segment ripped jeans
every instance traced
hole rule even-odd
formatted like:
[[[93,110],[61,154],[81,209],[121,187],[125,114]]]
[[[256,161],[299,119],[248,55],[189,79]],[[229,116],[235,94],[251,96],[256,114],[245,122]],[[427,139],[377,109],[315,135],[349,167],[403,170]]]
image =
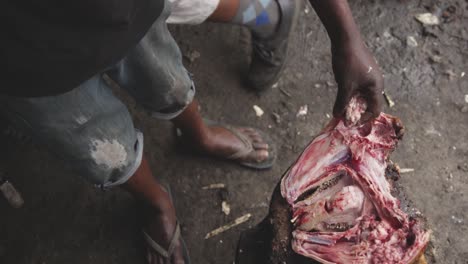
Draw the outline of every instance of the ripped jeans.
[[[143,150],[143,135],[135,129],[130,115],[125,105],[115,97],[100,73],[80,85],[71,91],[61,95],[32,98],[23,98],[0,95],[0,112],[18,128],[31,135],[34,140],[42,144],[66,162],[87,180],[96,185],[105,188],[125,183],[135,172],[141,163]],[[138,45],[130,51],[124,59],[106,72],[120,87],[126,90],[156,118],[171,119],[183,111],[192,102],[195,92],[193,84],[186,70],[182,64],[182,58],[179,48],[167,29],[166,20],[172,10],[167,0],[161,15]]]

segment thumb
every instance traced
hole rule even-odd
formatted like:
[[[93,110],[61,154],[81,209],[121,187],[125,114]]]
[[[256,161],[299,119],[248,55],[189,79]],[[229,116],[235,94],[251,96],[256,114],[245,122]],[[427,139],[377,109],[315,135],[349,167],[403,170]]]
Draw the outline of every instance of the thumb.
[[[366,112],[362,117],[361,123],[364,123],[373,119],[377,118],[380,114],[382,110],[383,95],[382,92],[381,93],[379,89],[367,89],[367,91],[363,96],[367,102],[367,108]]]
[[[343,88],[339,88],[338,91],[333,110],[333,116],[336,118],[341,118],[345,116],[346,108],[351,98],[350,94],[349,89]]]

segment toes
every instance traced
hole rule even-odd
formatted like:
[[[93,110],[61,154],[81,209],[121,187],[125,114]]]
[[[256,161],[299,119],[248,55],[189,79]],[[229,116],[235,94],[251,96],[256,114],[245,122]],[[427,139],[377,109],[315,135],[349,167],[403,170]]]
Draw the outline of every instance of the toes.
[[[172,260],[170,264],[184,264],[184,261],[182,257],[181,256],[179,257],[172,257]]]
[[[147,250],[146,258],[148,263],[151,264],[152,264],[152,262],[153,258],[151,252],[150,254],[149,250]]]
[[[254,136],[258,137],[260,136],[259,132],[255,129],[251,128],[243,128],[242,131],[245,134],[250,136]]]
[[[258,136],[250,136],[251,141],[254,143],[265,143],[262,137]]]
[[[260,163],[266,160],[270,157],[270,146],[265,142],[265,138],[263,138],[263,134],[259,131],[253,128],[247,127],[235,127],[236,132],[237,132],[246,138],[252,145],[253,149],[254,150],[242,157],[239,157],[239,160],[246,162],[251,162]],[[237,149],[241,147],[245,148],[246,146],[244,142],[241,142],[245,140],[238,137],[236,133],[232,133],[232,129],[226,129],[227,131],[231,130],[231,134],[236,137],[238,141],[237,144],[232,144],[235,149]]]
[[[265,150],[257,150],[259,151],[255,151],[254,158],[256,162],[261,162],[265,160],[269,157],[269,152]]]
[[[265,143],[265,141],[262,137],[258,130],[251,128],[237,128],[238,131],[243,134],[249,137],[252,143]]]
[[[153,257],[153,262],[150,263],[153,264],[159,264],[163,263],[165,264],[165,263],[164,259],[160,256],[155,256],[157,257]]]
[[[253,128],[247,127],[246,127],[239,128],[245,132],[252,133],[256,133],[256,130]]]
[[[257,130],[253,129],[247,129],[249,130],[245,130],[242,132],[246,135],[250,138],[251,138],[252,142],[259,143],[264,143],[265,141],[262,137],[260,133]]]
[[[252,145],[255,150],[268,150],[269,146],[268,144],[264,143],[260,143],[254,142]]]

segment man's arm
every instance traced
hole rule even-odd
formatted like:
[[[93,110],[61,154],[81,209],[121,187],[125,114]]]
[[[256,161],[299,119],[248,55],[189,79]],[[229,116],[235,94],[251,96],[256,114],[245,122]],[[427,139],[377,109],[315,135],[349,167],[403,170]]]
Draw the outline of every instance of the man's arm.
[[[383,81],[382,74],[375,60],[363,42],[358,28],[354,20],[349,6],[347,0],[309,0],[321,20],[327,31],[331,41],[332,59],[333,69],[338,86],[338,92],[333,112],[335,117],[344,117],[346,107],[353,96],[361,96],[367,103],[367,112],[361,117],[361,122],[364,122],[379,115],[382,108],[382,101]]]

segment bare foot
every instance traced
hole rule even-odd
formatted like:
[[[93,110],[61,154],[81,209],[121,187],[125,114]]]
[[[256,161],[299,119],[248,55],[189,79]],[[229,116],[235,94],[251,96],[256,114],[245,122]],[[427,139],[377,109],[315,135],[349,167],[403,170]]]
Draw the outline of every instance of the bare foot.
[[[272,146],[268,146],[265,139],[259,131],[252,128],[231,127],[214,124],[208,124],[201,116],[198,107],[197,101],[193,100],[180,115],[171,120],[178,129],[182,132],[182,136],[186,141],[186,143],[191,145],[196,148],[201,152],[222,158],[234,160],[245,166],[260,169],[270,168],[273,164],[275,156]]]
[[[148,222],[145,230],[152,240],[162,247],[163,249],[168,250],[175,233],[177,223],[176,218],[175,211],[172,205],[169,208],[163,211],[159,210],[149,209],[151,211],[148,215]],[[148,243],[147,245],[147,259],[149,264],[185,264],[182,251],[182,245],[180,239],[175,241],[175,246],[169,258],[163,256],[152,248]]]
[[[183,252],[182,249],[186,250],[181,243],[180,236],[174,236],[177,225],[177,220],[174,206],[168,191],[161,186],[156,180],[152,173],[147,159],[143,157],[141,164],[135,173],[122,187],[134,195],[137,200],[141,203],[143,216],[146,221],[144,224],[144,236],[147,246],[147,259],[149,264],[184,264]],[[168,256],[164,257],[153,248],[157,248],[156,244],[162,249],[161,252],[168,251],[172,251],[167,253]],[[174,240],[173,249],[169,250],[171,242]]]
[[[228,129],[224,127],[214,125],[216,126],[208,126],[207,136],[199,146],[200,150],[211,155],[224,158],[233,158],[233,154],[240,153],[239,157],[235,157],[235,159],[244,162],[259,163],[269,159],[269,146],[262,137],[255,129],[251,128],[237,127]],[[235,130],[236,133],[241,135],[242,139],[230,130]],[[251,144],[253,149],[249,151],[248,144]],[[243,142],[244,139],[250,142]],[[245,150],[245,154],[242,152]]]

